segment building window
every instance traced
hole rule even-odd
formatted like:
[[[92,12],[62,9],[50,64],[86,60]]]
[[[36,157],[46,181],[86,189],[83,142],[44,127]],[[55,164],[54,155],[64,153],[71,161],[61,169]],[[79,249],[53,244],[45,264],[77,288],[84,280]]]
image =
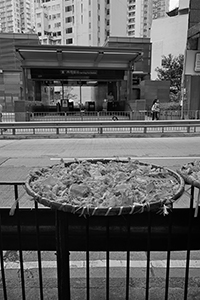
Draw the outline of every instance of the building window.
[[[68,23],[72,22],[72,17],[67,17],[65,20],[66,23]]]
[[[66,34],[72,33],[72,27],[68,28],[66,30]]]
[[[61,22],[57,22],[59,23],[55,23],[54,26],[56,28],[61,26]]]
[[[67,39],[66,40],[66,44],[73,44],[73,39],[71,38]]]
[[[69,12],[72,11],[72,6],[69,6],[65,7],[65,12]]]

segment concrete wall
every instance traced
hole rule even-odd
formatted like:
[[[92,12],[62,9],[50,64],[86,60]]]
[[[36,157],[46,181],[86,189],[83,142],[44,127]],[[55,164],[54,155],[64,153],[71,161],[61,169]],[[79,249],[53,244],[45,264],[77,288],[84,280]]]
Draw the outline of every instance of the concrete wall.
[[[7,112],[14,112],[14,102],[20,100],[22,93],[22,75],[21,64],[16,54],[15,49],[15,45],[24,44],[39,44],[38,38],[36,34],[22,34],[4,33],[0,33],[0,102],[3,106],[3,110]]]
[[[161,66],[162,56],[168,56],[170,53],[174,56],[178,56],[180,54],[184,54],[185,52],[187,41],[188,19],[188,13],[183,15],[179,15],[172,17],[161,18],[153,20],[151,32],[152,51],[151,70],[151,79],[154,80],[157,78],[157,73],[154,69]]]
[[[169,96],[170,86],[170,82],[168,81],[158,81],[144,80],[146,81],[142,81],[140,85],[141,95],[140,94],[141,99],[145,99],[146,101],[146,109],[150,109],[151,106],[154,99],[157,98],[159,99],[161,103],[168,102],[169,102]]]
[[[200,74],[196,75],[186,75],[185,78],[186,96],[187,96],[185,101],[184,102],[184,109],[189,110],[200,110]],[[200,1],[198,0],[190,0],[190,11],[189,16],[188,29],[194,28],[194,27],[198,30],[195,30],[196,34],[196,38],[195,35],[191,37],[193,38],[188,38],[187,43],[187,49],[190,50],[199,50],[200,53],[200,40],[199,36],[200,30]]]

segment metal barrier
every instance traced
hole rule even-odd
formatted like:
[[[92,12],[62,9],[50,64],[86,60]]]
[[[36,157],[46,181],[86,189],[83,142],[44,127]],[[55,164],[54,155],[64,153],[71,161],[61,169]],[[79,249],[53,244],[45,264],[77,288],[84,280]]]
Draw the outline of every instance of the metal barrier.
[[[86,259],[85,270],[86,268],[85,289],[85,293],[81,299],[91,299],[91,288],[90,281],[91,277],[90,256],[90,251],[106,252],[105,289],[104,299],[110,300],[110,251],[125,251],[126,255],[126,272],[125,276],[126,286],[124,294],[120,296],[127,300],[130,299],[130,288],[131,284],[130,267],[130,261],[131,253],[135,251],[146,251],[145,299],[149,300],[150,281],[151,255],[152,251],[167,251],[164,299],[167,300],[169,295],[170,277],[170,265],[171,251],[175,251],[186,250],[184,285],[184,295],[182,299],[186,300],[188,296],[190,264],[190,256],[191,250],[200,250],[200,213],[194,218],[194,187],[190,187],[190,208],[186,209],[174,209],[167,215],[163,215],[150,212],[126,216],[104,217],[95,216],[89,217],[82,217],[60,211],[53,211],[47,208],[39,208],[35,202],[35,209],[19,208],[19,200],[20,196],[18,190],[25,183],[21,182],[0,182],[1,187],[6,185],[13,189],[15,201],[11,210],[7,208],[0,208],[0,248],[1,270],[1,277],[4,300],[8,300],[8,293],[5,264],[3,250],[18,250],[20,267],[19,272],[21,287],[21,299],[26,300],[28,296],[26,288],[26,273],[24,267],[24,251],[31,250],[37,250],[39,293],[39,299],[44,299],[44,292],[43,271],[41,255],[41,251],[56,251],[57,267],[57,296],[53,299],[66,300],[74,299],[71,296],[71,282],[70,253],[74,251],[84,251]]]
[[[182,133],[187,134],[200,132],[200,120],[183,120],[163,121],[159,120],[155,121],[141,121],[121,120],[103,121],[67,121],[25,122],[14,122],[0,123],[0,136],[6,137],[19,135],[21,136],[35,136],[33,137],[41,136],[45,136],[56,135],[61,137],[72,134],[80,135],[80,134],[103,135],[109,134],[110,135],[125,134],[129,135],[140,134],[152,134],[157,133],[162,134],[177,133],[175,134]]]
[[[57,112],[26,112],[24,116],[25,120],[22,121],[84,121],[105,120],[111,120],[114,115],[120,120],[151,120],[152,116],[151,111],[147,110],[140,110],[138,111],[71,111],[63,112],[65,111]],[[196,119],[196,120],[200,119],[200,110],[191,110],[183,112],[180,110],[161,110],[159,116],[160,120],[179,120],[183,119],[188,120]],[[9,122],[20,121],[17,119],[16,121],[15,113],[3,113],[3,122]]]

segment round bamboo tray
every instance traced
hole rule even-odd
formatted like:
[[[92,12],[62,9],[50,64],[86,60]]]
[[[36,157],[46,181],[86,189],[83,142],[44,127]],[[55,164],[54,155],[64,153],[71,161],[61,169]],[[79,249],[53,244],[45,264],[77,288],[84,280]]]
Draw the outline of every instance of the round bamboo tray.
[[[138,166],[145,166],[150,167],[155,170],[155,169],[164,170],[178,182],[178,187],[174,194],[169,198],[162,198],[158,201],[152,202],[138,203],[134,201],[132,205],[112,207],[97,207],[77,205],[73,205],[66,203],[62,201],[54,201],[40,195],[34,191],[31,187],[31,183],[34,179],[32,175],[29,175],[25,183],[25,188],[28,194],[33,197],[34,200],[43,205],[52,209],[57,210],[61,210],[69,213],[87,216],[112,216],[130,214],[141,213],[146,211],[150,211],[159,212],[164,214],[168,214],[168,208],[172,208],[172,203],[181,197],[184,191],[185,182],[181,176],[176,172],[167,168],[164,168],[159,166],[146,164],[141,162],[137,162]],[[123,163],[127,163],[129,160],[116,160],[100,159],[91,159],[86,161],[93,164],[100,162],[106,164],[112,161],[117,162]],[[65,163],[65,167],[71,166],[69,165],[75,162],[73,161]]]
[[[200,176],[198,178],[197,173],[199,173],[200,174],[200,161],[193,161],[184,165],[178,170],[177,171],[183,178],[185,182],[185,184],[191,185],[199,189],[200,189]]]

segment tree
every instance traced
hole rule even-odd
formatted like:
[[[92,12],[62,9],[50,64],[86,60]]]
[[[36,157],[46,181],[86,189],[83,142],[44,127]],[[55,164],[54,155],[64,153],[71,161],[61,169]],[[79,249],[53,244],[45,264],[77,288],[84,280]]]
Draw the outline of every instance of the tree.
[[[173,57],[173,56],[174,55],[170,54],[167,56],[162,56],[162,58],[161,67],[157,67],[155,70],[157,73],[158,80],[169,80],[170,82],[170,99],[174,101],[178,101],[180,100],[181,88],[182,75],[183,71],[184,55],[180,54],[177,56]]]

